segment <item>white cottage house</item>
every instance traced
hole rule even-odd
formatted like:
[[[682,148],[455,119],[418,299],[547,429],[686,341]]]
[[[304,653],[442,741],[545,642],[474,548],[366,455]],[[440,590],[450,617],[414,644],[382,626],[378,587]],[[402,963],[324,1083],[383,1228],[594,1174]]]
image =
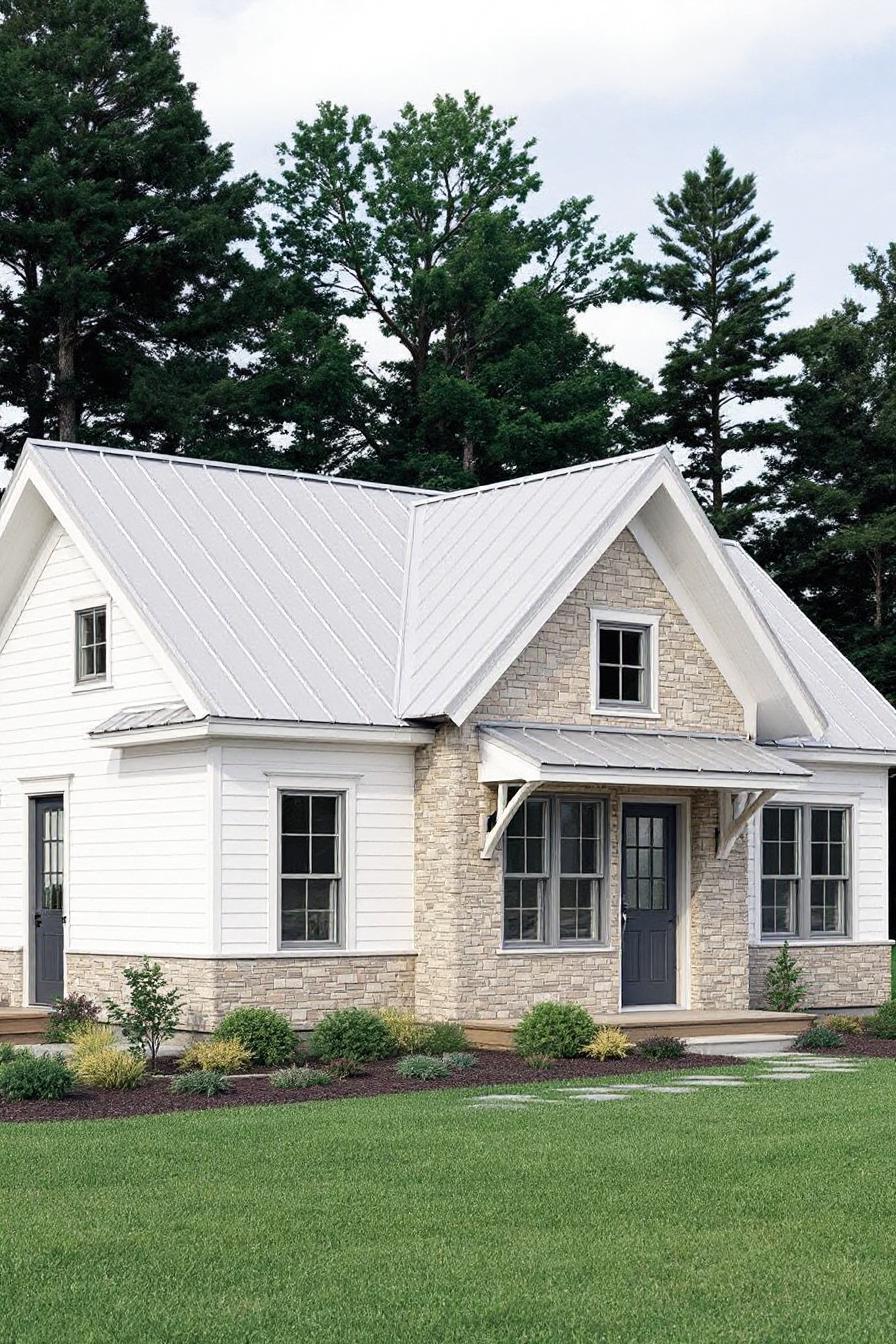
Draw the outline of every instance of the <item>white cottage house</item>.
[[[187,1025],[206,1029],[236,1003],[273,1004],[302,1026],[336,1005],[414,1005],[419,1015],[511,1024],[538,998],[576,999],[598,1015],[665,1010],[732,1017],[760,1004],[764,971],[786,937],[803,968],[812,1007],[867,1006],[890,996],[887,909],[887,778],[896,757],[896,712],[740,548],[718,540],[665,449],[447,495],[81,445],[30,441],[0,506],[0,1005],[46,1005],[64,991],[120,995],[122,966],[149,954],[187,994]]]

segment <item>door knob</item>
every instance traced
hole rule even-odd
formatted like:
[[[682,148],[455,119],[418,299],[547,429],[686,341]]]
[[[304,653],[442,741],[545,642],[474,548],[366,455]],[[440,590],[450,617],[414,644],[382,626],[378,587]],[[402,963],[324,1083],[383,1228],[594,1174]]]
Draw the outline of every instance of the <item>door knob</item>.
[[[34,916],[34,922],[36,927],[40,927],[42,923],[42,916],[40,911],[35,911]]]

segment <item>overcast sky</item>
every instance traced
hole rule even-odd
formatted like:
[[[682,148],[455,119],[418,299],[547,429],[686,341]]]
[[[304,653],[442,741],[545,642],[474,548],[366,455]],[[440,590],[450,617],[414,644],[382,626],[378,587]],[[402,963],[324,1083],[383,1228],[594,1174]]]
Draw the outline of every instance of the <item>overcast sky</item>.
[[[424,105],[438,92],[477,91],[503,114],[517,115],[521,137],[535,136],[546,209],[562,196],[592,194],[608,232],[637,231],[641,253],[650,253],[647,231],[655,216],[652,198],[678,186],[685,169],[700,165],[710,145],[718,142],[737,171],[757,173],[761,215],[772,219],[781,273],[795,272],[794,320],[807,321],[836,304],[850,287],[847,268],[868,246],[896,239],[896,182],[893,169],[896,6],[892,0],[598,0],[461,0],[438,6],[417,0],[150,0],[151,13],[177,33],[186,76],[198,85],[198,97],[215,137],[233,142],[238,169],[274,170],[274,145],[323,98],[341,102],[386,124],[406,99]],[[591,315],[588,328],[616,346],[617,358],[654,375],[676,325],[674,315],[659,308],[627,305]]]

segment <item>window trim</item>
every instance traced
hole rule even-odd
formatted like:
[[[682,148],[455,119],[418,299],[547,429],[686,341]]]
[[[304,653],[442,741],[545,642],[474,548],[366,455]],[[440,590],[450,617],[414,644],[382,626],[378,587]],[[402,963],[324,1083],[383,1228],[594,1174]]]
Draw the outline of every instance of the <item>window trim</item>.
[[[763,945],[781,946],[785,941],[792,945],[814,945],[828,943],[854,942],[854,920],[853,911],[855,888],[856,854],[855,839],[855,805],[849,801],[824,797],[791,799],[783,797],[764,806],[757,816],[755,829],[756,859],[756,941]],[[796,929],[791,933],[767,933],[762,928],[763,902],[763,815],[766,809],[795,809],[799,814],[796,844],[799,873],[795,878],[787,879],[796,881]],[[844,882],[843,909],[843,931],[811,931],[811,884],[814,879],[823,881],[823,875],[813,875],[811,869],[811,816],[816,811],[839,811],[844,814],[846,831],[844,849],[847,862],[846,876],[838,879]]]
[[[86,691],[112,686],[111,664],[112,641],[111,636],[111,603],[107,597],[98,597],[80,601],[73,605],[73,691]],[[101,611],[105,614],[105,669],[104,673],[80,676],[81,654],[81,621],[83,617]]]
[[[646,719],[659,718],[659,649],[661,612],[652,611],[625,610],[590,608],[590,690],[592,715]],[[645,696],[639,703],[602,701],[599,695],[599,636],[601,626],[641,631],[646,638],[647,652],[644,662],[644,673],[647,683]]]
[[[269,788],[269,891],[268,952],[286,955],[332,955],[354,949],[356,941],[356,908],[355,895],[357,783],[361,776],[353,774],[323,776],[315,773],[298,771],[265,772]],[[337,941],[284,942],[282,938],[280,817],[281,813],[280,796],[284,793],[320,793],[341,795],[341,845],[342,875],[337,904]]]
[[[606,794],[544,793],[539,791],[525,801],[546,803],[548,812],[545,873],[531,875],[543,883],[539,917],[540,935],[538,939],[507,939],[504,934],[505,920],[505,880],[526,876],[507,873],[507,831],[501,842],[501,880],[500,891],[501,951],[520,953],[529,952],[574,952],[578,950],[607,950],[610,946],[610,919],[609,902],[610,870],[609,803]],[[563,876],[560,864],[560,804],[565,802],[596,804],[598,811],[600,830],[597,849],[601,870],[596,875],[580,874],[597,884],[595,912],[597,927],[596,937],[584,939],[561,939],[559,934],[560,912],[560,883]]]

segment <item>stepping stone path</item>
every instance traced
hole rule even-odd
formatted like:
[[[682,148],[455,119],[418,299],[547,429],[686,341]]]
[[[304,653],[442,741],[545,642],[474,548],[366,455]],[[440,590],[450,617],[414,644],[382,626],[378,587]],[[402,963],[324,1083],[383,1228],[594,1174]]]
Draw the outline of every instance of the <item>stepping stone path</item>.
[[[699,1089],[720,1088],[747,1088],[759,1081],[805,1081],[821,1074],[858,1072],[863,1066],[863,1061],[841,1057],[783,1054],[777,1055],[745,1056],[764,1066],[762,1071],[753,1073],[747,1078],[699,1073],[684,1076],[667,1085],[634,1082],[594,1084],[579,1086],[557,1085],[553,1095],[530,1093],[486,1093],[465,1101],[466,1109],[497,1110],[519,1110],[536,1105],[560,1105],[571,1102],[598,1102],[621,1101],[638,1093],[666,1095],[694,1095]]]

